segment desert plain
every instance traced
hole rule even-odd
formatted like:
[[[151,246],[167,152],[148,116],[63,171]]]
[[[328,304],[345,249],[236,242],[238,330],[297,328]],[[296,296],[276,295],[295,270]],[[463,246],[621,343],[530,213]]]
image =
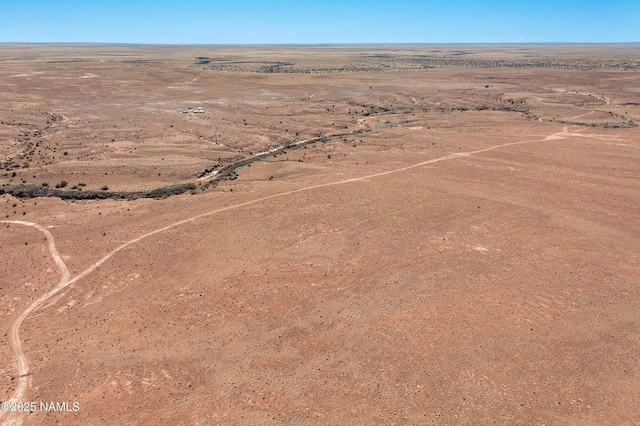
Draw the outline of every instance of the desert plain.
[[[68,409],[0,412],[1,424],[129,425],[303,424],[307,425],[368,424],[639,424],[640,416],[640,46],[636,44],[591,45],[400,45],[230,46],[40,45],[0,44],[0,401],[10,403],[67,403]]]

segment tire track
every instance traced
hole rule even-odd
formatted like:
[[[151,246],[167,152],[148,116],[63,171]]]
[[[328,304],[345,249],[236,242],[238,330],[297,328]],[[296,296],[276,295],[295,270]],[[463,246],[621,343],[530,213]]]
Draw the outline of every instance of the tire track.
[[[0,223],[16,224],[35,228],[47,236],[49,250],[60,271],[60,279],[56,286],[30,304],[13,322],[9,333],[11,349],[17,363],[19,375],[17,387],[9,401],[21,402],[31,381],[28,361],[23,351],[19,335],[19,328],[28,316],[50,298],[66,287],[77,282],[91,273],[120,251],[146,238],[218,213],[241,208],[268,200],[322,188],[357,182],[366,181],[370,179],[389,175],[440,162],[470,156],[511,146],[562,139],[567,136],[589,136],[589,135],[569,133],[566,126],[563,131],[552,134],[542,139],[512,142],[472,151],[457,153],[424,161],[400,168],[348,179],[309,186],[262,197],[241,203],[217,209],[178,221],[142,235],[128,241],[113,249],[100,259],[72,278],[65,264],[56,248],[53,236],[45,227],[33,222],[0,220]],[[2,424],[22,424],[20,417],[11,421],[7,420]],[[1,421],[5,413],[0,412]]]
[[[16,388],[13,395],[8,402],[21,402],[27,389],[30,385],[31,380],[28,361],[24,353],[19,335],[19,329],[26,318],[52,296],[69,284],[70,274],[55,245],[55,241],[48,229],[34,222],[22,221],[14,221],[0,220],[0,223],[21,225],[34,228],[44,234],[47,241],[50,253],[60,272],[60,278],[56,286],[46,293],[42,295],[28,306],[12,323],[9,332],[9,337],[10,347],[17,365],[19,375]],[[21,424],[21,421],[14,422],[10,419],[3,423],[4,425],[17,424]],[[6,413],[0,410],[0,421]]]

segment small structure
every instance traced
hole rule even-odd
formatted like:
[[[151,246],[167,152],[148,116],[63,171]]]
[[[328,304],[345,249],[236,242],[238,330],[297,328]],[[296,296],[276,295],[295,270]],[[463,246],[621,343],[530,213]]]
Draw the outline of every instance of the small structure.
[[[192,107],[188,107],[188,109],[182,112],[183,114],[194,113],[205,113],[205,109],[202,107],[198,107],[197,109],[193,110]]]

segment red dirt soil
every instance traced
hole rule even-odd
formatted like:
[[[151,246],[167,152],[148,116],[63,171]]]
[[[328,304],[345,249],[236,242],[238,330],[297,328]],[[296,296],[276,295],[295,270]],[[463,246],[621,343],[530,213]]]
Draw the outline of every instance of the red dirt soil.
[[[45,46],[0,46],[1,184],[66,182],[87,189],[145,190],[194,179],[198,172],[219,162],[227,164],[270,147],[327,135],[327,141],[289,150],[237,170],[237,176],[205,190],[160,199],[67,201],[0,195],[0,220],[32,222],[48,228],[73,279],[119,246],[126,245],[89,273],[46,300],[18,330],[31,375],[20,378],[8,337],[13,322],[32,302],[55,286],[60,277],[42,232],[16,223],[0,223],[0,401],[10,401],[21,379],[29,382],[22,402],[79,402],[78,412],[6,413],[0,421],[18,424],[581,424],[635,424],[640,422],[640,128],[640,75],[637,69],[609,69],[618,63],[637,63],[640,51],[633,45],[615,52],[601,46],[527,50],[548,67],[489,67],[486,61],[523,61],[522,51],[467,47],[471,59],[455,67],[409,68],[417,54],[428,55],[433,46],[411,47],[395,53],[390,47],[279,49],[193,47]],[[267,65],[277,60],[293,63],[291,71],[217,68],[199,58]],[[454,61],[457,50],[446,46],[436,57]],[[553,65],[569,59],[576,69]],[[377,62],[376,55],[389,55],[389,62]]]

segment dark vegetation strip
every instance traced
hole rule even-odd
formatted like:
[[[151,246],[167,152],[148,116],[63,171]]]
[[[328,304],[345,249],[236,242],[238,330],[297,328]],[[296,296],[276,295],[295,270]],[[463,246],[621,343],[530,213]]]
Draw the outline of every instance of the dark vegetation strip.
[[[286,152],[288,150],[292,150],[299,149],[312,144],[319,143],[326,143],[333,139],[342,137],[362,134],[366,130],[356,130],[351,132],[321,136],[301,142],[293,142],[285,145],[271,152],[263,152],[249,158],[243,159],[218,169],[216,176],[200,187],[202,191],[210,187],[214,187],[221,181],[233,179],[237,173],[237,169],[265,159],[271,157],[275,157]]]
[[[220,182],[237,178],[237,169],[259,161],[282,154],[289,150],[299,149],[315,143],[325,143],[335,138],[357,135],[369,130],[356,130],[351,132],[321,136],[306,141],[289,143],[271,152],[259,153],[248,158],[241,158],[234,162],[220,168],[216,166],[197,173],[198,177],[207,175],[210,170],[217,170],[217,174],[201,186],[192,182],[175,184],[161,187],[148,191],[68,190],[56,189],[34,184],[21,184],[0,186],[0,195],[7,194],[20,198],[53,197],[65,200],[116,199],[127,200],[132,200],[140,198],[164,198],[169,196],[182,194],[190,190],[192,194],[201,193],[208,188],[217,186]],[[482,111],[486,110],[522,113],[526,118],[537,119],[529,110],[510,107],[499,108],[487,106],[474,107],[438,108],[432,110],[437,112],[454,111]],[[599,126],[607,128],[632,127],[639,126],[635,122],[628,120],[621,123],[610,122],[600,123],[586,123],[557,120],[549,120],[560,123],[587,126]],[[373,106],[360,105],[365,108],[374,108],[372,112],[366,112],[365,116],[373,115],[378,116],[402,114],[416,112],[412,109],[390,110],[386,108],[380,108],[376,110]],[[421,112],[430,112],[429,108],[421,110]]]
[[[173,195],[181,194],[187,191],[196,189],[195,183],[185,183],[161,187],[148,191],[100,191],[90,190],[86,191],[74,190],[63,190],[50,188],[34,184],[30,184],[8,185],[0,188],[0,195],[7,194],[20,198],[50,197],[54,197],[66,200],[115,199],[131,200],[141,198],[161,198]]]
[[[207,70],[233,72],[262,73],[292,73],[296,74],[323,73],[383,72],[398,70],[429,69],[530,69],[534,68],[543,69],[556,69],[578,71],[636,71],[640,69],[640,61],[632,58],[603,60],[584,58],[576,59],[542,58],[516,60],[466,59],[452,59],[434,58],[421,55],[413,56],[390,56],[378,55],[376,56],[356,56],[353,60],[357,63],[353,65],[335,65],[305,66],[287,62],[277,62],[242,60],[233,60],[222,58],[197,57],[192,65]]]
[[[260,153],[249,158],[242,159],[222,167],[214,177],[199,187],[193,182],[183,183],[160,187],[149,191],[124,191],[90,190],[85,191],[77,190],[64,190],[33,184],[27,184],[7,185],[0,188],[0,195],[7,194],[20,198],[53,197],[65,200],[80,200],[111,199],[132,200],[142,198],[163,198],[174,195],[178,195],[190,191],[194,194],[201,192],[210,187],[214,187],[222,181],[235,179],[237,175],[237,169],[265,159],[279,155],[289,150],[298,149],[314,143],[325,143],[334,138],[363,133],[360,131],[355,131],[350,133],[344,133],[318,137],[302,142],[287,144],[271,152]]]

